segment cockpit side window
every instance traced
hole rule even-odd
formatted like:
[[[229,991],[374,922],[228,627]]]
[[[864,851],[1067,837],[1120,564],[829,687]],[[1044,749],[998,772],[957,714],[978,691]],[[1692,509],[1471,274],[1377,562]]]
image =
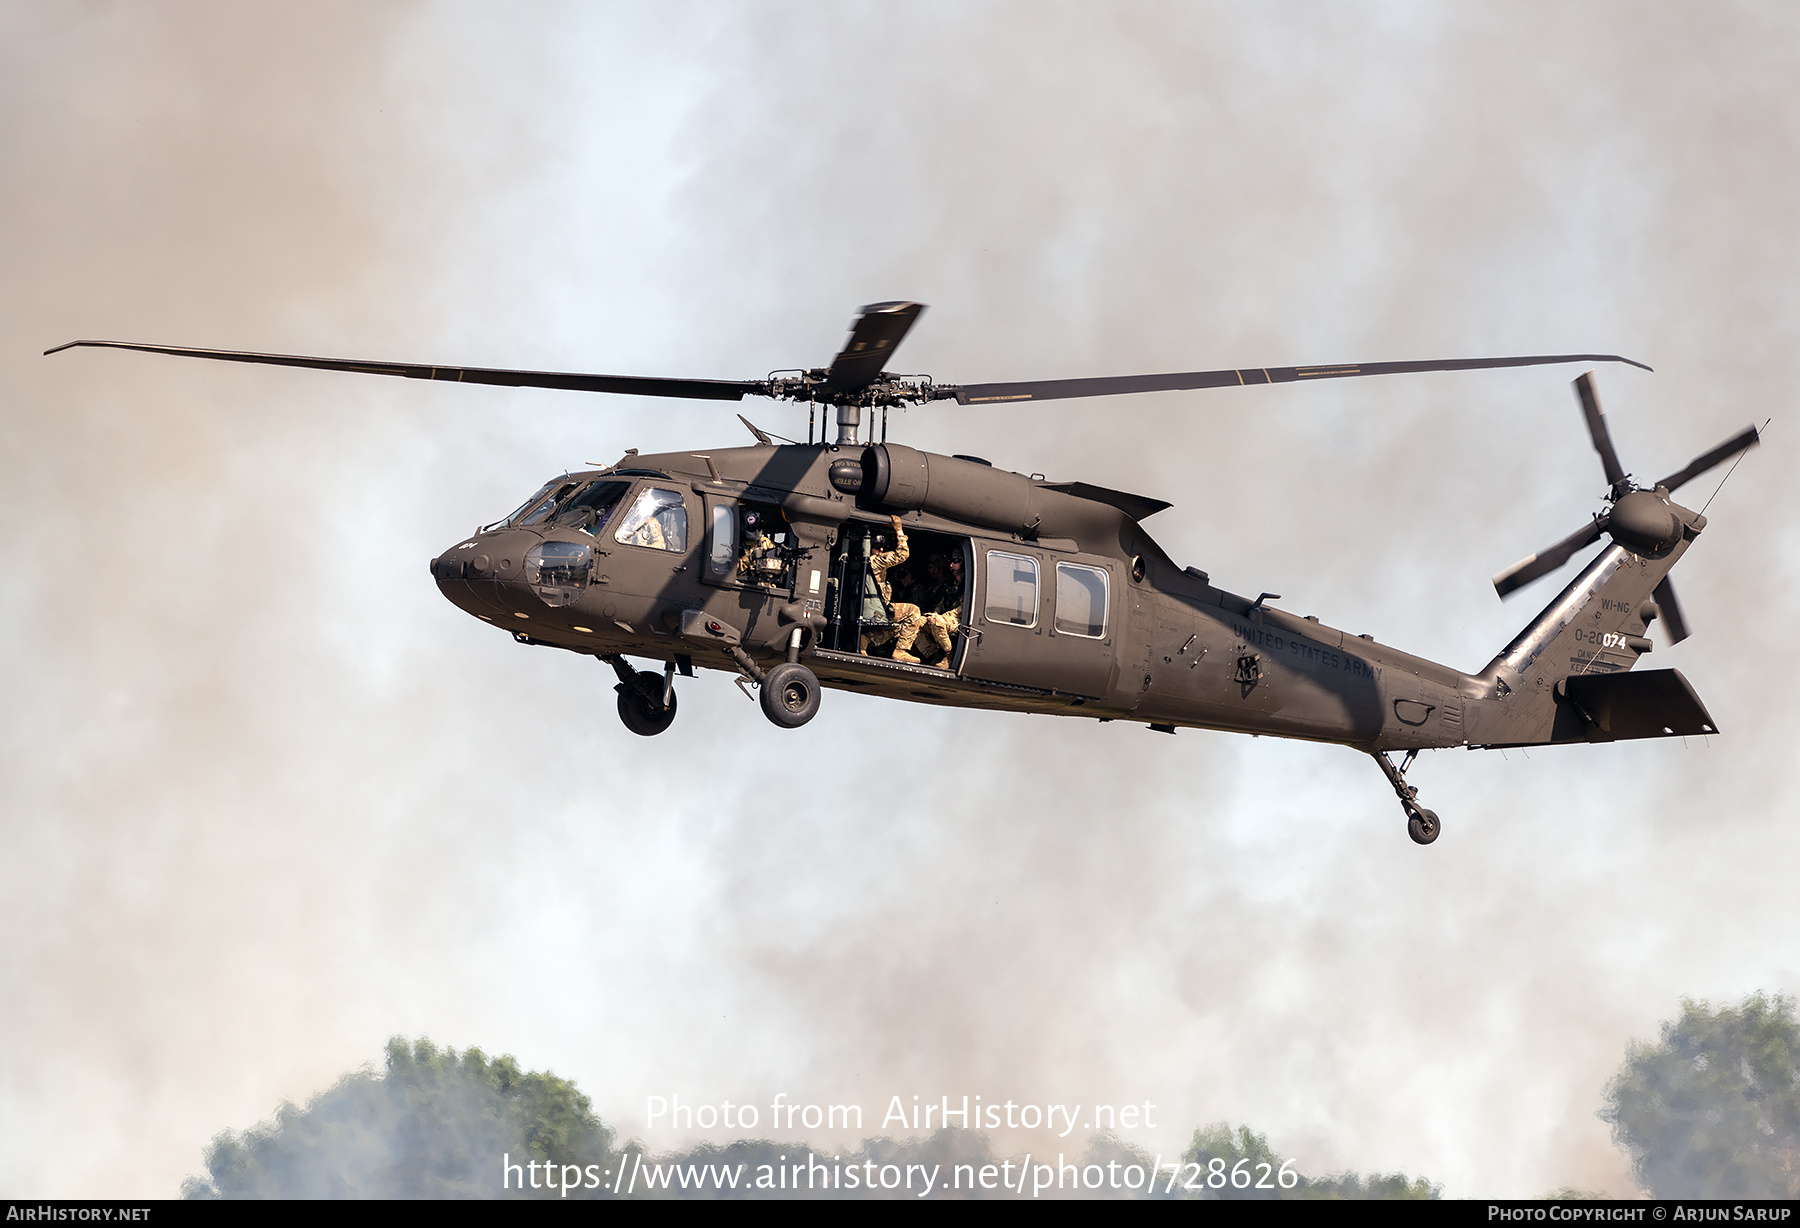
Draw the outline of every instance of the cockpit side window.
[[[620,524],[615,537],[618,542],[674,552],[686,552],[687,514],[682,495],[676,491],[653,487],[642,490]]]

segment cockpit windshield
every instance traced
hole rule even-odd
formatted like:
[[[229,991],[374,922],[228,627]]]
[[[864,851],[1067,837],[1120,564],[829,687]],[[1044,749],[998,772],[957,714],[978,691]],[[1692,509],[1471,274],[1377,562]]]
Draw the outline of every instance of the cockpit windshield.
[[[591,483],[568,497],[558,506],[553,519],[556,525],[579,529],[596,537],[610,520],[621,498],[631,485],[628,481],[602,481]]]
[[[549,482],[504,522],[506,528],[537,524],[547,519],[560,503],[582,484],[578,481],[564,478]]]
[[[585,481],[564,477],[547,482],[523,504],[495,527],[516,527],[541,524],[554,518],[556,524],[580,529],[596,535],[610,518],[619,500],[630,487],[631,482],[615,480]]]
[[[511,514],[496,524],[500,526],[511,526],[520,522],[524,516],[538,508],[540,503],[560,484],[560,479],[547,483],[536,492]]]

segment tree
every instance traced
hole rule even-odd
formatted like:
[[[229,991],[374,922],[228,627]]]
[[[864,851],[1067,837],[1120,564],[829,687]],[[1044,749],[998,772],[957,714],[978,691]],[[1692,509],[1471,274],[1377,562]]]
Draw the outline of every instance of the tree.
[[[1127,1198],[1436,1198],[1436,1186],[1398,1174],[1309,1178],[1283,1163],[1261,1134],[1220,1123],[1198,1131],[1179,1165],[1108,1134],[1093,1138],[1082,1158],[999,1156],[979,1131],[941,1129],[925,1138],[865,1138],[858,1149],[750,1137],[652,1158],[637,1141],[615,1147],[615,1133],[593,1114],[590,1102],[572,1083],[547,1072],[524,1072],[510,1055],[490,1062],[478,1048],[458,1052],[395,1036],[387,1045],[385,1073],[368,1068],[346,1075],[302,1109],[285,1102],[272,1120],[241,1132],[223,1131],[205,1151],[207,1177],[184,1181],[185,1198],[444,1198],[565,1197],[605,1198],[620,1198],[619,1173],[630,1170],[625,1195],[639,1199],[918,1198],[928,1187],[933,1198],[1002,1198],[1028,1196]]]
[[[1654,1197],[1789,1198],[1800,1196],[1800,1032],[1792,998],[1757,993],[1737,1005],[1713,1009],[1706,1003],[1683,1000],[1681,1017],[1661,1026],[1661,1043],[1631,1042],[1624,1065],[1606,1088],[1600,1117],[1612,1124],[1615,1140],[1630,1154],[1639,1180]]]
[[[559,1197],[567,1165],[578,1171],[568,1197],[611,1197],[610,1180],[618,1161],[613,1132],[592,1113],[590,1102],[572,1083],[547,1072],[524,1072],[510,1055],[489,1061],[478,1048],[458,1052],[396,1037],[387,1043],[385,1074],[366,1069],[345,1076],[302,1109],[283,1103],[274,1120],[239,1133],[226,1130],[206,1150],[207,1179],[188,1178],[182,1191],[185,1198],[430,1198]],[[520,1166],[511,1189],[504,1189],[503,1157]]]
[[[1184,1180],[1195,1180],[1206,1188],[1195,1196],[1205,1199],[1358,1200],[1427,1200],[1439,1198],[1440,1188],[1423,1178],[1411,1179],[1400,1173],[1361,1175],[1349,1172],[1310,1179],[1289,1168],[1294,1184],[1284,1187],[1281,1172],[1286,1159],[1270,1149],[1266,1136],[1252,1132],[1248,1126],[1239,1126],[1235,1131],[1223,1121],[1197,1130],[1183,1160],[1201,1167],[1196,1178],[1191,1169],[1184,1173]],[[1236,1176],[1243,1173],[1242,1185]]]

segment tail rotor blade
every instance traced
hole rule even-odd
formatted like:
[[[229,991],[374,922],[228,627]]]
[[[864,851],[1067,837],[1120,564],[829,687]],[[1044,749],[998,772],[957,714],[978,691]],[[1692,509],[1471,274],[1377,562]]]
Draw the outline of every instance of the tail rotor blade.
[[[1599,540],[1606,525],[1604,518],[1596,517],[1592,523],[1543,551],[1527,557],[1494,577],[1493,582],[1499,596],[1503,599],[1533,581],[1561,567],[1578,551]]]
[[[852,327],[850,337],[827,371],[826,390],[833,393],[852,392],[867,386],[879,377],[885,364],[924,309],[924,304],[897,301],[866,305]]]
[[[1660,616],[1669,634],[1671,645],[1687,639],[1690,633],[1670,580],[1666,576],[1653,591],[1653,598],[1659,608]]]
[[[1614,449],[1591,379],[1591,372],[1585,372],[1573,382],[1581,403],[1594,447],[1601,457],[1608,486],[1617,486],[1626,475]]]
[[[1751,426],[1729,440],[1692,461],[1687,466],[1656,483],[1672,493],[1675,489],[1746,450],[1759,444],[1760,436],[1756,428]]]

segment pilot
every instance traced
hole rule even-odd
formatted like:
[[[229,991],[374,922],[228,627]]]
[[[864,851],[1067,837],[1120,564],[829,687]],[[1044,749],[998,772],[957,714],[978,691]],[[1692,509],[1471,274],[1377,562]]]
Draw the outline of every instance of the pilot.
[[[669,548],[663,529],[656,517],[652,516],[644,519],[638,527],[620,540],[628,544],[638,545],[665,551]]]
[[[947,556],[933,556],[928,567],[935,582],[930,600],[931,612],[923,615],[923,628],[942,651],[943,656],[933,664],[945,669],[951,668],[952,638],[960,627],[960,614],[963,598],[963,560],[959,553]]]
[[[896,515],[889,517],[894,533],[894,549],[879,551],[869,557],[868,569],[891,621],[888,626],[879,626],[863,634],[861,649],[866,656],[871,646],[893,639],[895,643],[893,660],[916,664],[920,660],[910,651],[925,621],[918,604],[908,602],[894,602],[892,587],[887,577],[890,570],[904,564],[910,556],[909,542],[900,517]]]
[[[685,550],[686,526],[686,513],[681,495],[675,491],[652,487],[640,492],[614,539],[622,543],[679,553]]]

